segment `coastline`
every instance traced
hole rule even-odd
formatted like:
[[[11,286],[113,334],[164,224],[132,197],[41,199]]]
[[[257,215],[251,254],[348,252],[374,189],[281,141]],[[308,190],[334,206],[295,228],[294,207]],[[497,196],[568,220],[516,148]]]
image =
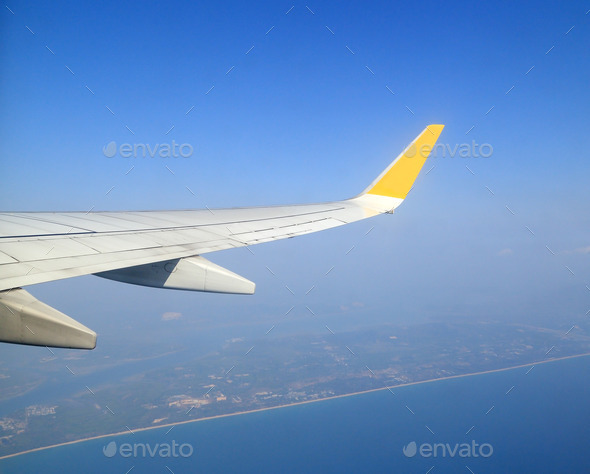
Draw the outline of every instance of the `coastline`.
[[[217,415],[195,419],[163,424],[155,426],[142,427],[131,430],[94,436],[80,439],[27,450],[16,453],[0,456],[0,461],[6,459],[30,453],[84,442],[103,438],[127,435],[145,431],[173,427],[179,425],[242,415],[302,405],[377,392],[428,383],[500,372],[554,362],[564,360],[590,356],[590,353],[580,354],[545,360],[485,371],[454,375],[390,386],[332,396],[323,398],[249,410]]]

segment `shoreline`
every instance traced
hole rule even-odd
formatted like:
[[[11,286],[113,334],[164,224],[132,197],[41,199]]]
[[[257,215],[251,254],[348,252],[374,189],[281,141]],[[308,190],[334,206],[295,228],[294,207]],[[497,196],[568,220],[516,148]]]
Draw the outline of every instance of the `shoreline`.
[[[590,353],[573,355],[502,368],[464,374],[454,375],[390,386],[349,393],[311,400],[304,401],[293,403],[236,412],[177,422],[138,428],[131,430],[105,434],[80,439],[27,450],[16,453],[0,456],[0,461],[6,459],[34,452],[110,437],[122,436],[144,431],[159,429],[180,425],[249,414],[325,401],[377,392],[428,383],[500,372],[564,360],[583,357],[590,356]]]

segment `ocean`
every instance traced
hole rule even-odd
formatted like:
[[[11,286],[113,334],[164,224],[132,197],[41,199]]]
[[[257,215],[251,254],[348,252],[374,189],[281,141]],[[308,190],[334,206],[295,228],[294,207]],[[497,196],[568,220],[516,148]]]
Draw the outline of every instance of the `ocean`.
[[[339,472],[468,473],[527,472],[590,472],[590,357],[586,356],[496,372],[431,382],[282,408],[138,432],[131,434],[107,437],[30,453],[0,461],[0,473],[128,472],[182,473],[187,472]]]

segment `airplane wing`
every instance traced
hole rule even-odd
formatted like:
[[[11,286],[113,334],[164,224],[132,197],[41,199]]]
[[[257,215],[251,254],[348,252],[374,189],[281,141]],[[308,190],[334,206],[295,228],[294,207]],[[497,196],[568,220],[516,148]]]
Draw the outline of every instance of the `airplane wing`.
[[[94,349],[96,342],[96,333],[69,317],[37,300],[20,287],[44,282],[90,274],[123,282],[155,287],[227,293],[253,294],[255,287],[254,283],[205,259],[201,255],[211,252],[288,238],[335,227],[384,213],[390,213],[403,202],[443,129],[443,125],[429,125],[361,194],[348,200],[314,204],[229,209],[127,212],[0,213],[0,341],[22,344],[75,348]]]

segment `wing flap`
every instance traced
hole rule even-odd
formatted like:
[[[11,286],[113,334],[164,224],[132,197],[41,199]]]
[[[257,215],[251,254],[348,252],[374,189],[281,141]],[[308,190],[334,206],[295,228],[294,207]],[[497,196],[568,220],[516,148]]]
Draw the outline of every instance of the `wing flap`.
[[[2,265],[0,280],[0,290],[35,284],[43,282],[180,258],[305,234],[341,225],[365,217],[366,212],[355,203],[336,207],[328,203],[324,212],[319,212],[318,205],[311,205],[312,212],[302,212],[306,206],[297,206],[300,214],[294,216],[286,206],[284,217],[276,217],[277,209],[273,207],[273,218],[250,220],[239,222],[239,213],[225,213],[226,217],[238,222],[243,232],[232,232],[229,225],[223,224],[190,227],[103,233],[94,232],[75,236],[48,236],[32,239],[19,238],[11,239],[0,239],[0,251],[19,261]],[[71,255],[54,255],[52,248],[67,248],[69,244],[74,250]],[[26,251],[20,251],[20,243],[26,244]]]

